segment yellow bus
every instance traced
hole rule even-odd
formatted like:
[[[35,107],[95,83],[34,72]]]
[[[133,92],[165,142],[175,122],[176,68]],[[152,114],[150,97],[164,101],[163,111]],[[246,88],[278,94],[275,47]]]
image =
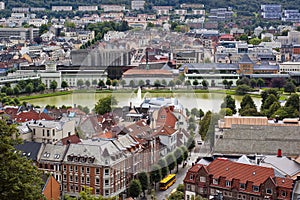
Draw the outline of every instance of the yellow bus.
[[[166,190],[176,182],[176,174],[170,174],[168,175],[159,182],[159,186],[160,190]]]

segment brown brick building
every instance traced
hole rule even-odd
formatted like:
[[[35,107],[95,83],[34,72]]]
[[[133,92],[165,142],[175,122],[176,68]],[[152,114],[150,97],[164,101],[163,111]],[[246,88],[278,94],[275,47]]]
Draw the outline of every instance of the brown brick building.
[[[188,171],[184,180],[185,190],[185,200],[191,200],[193,196],[199,195],[207,198],[211,198],[218,195],[223,197],[223,200],[241,199],[244,200],[261,200],[266,199],[279,200],[286,200],[291,199],[291,195],[293,184],[293,180],[289,178],[276,177],[275,174],[274,169],[260,166],[237,163],[223,158],[220,158],[215,160],[207,166],[199,164],[192,166]]]

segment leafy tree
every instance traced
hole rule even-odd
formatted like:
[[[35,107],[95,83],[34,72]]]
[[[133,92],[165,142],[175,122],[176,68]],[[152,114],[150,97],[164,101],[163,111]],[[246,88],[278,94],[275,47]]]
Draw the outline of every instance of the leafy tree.
[[[92,82],[93,87],[94,86],[97,85],[97,80],[94,79]]]
[[[47,24],[42,24],[39,29],[39,35],[41,35],[47,32],[49,27],[48,26]]]
[[[56,89],[57,87],[57,83],[54,79],[50,84],[50,89],[54,90],[53,91],[53,93]]]
[[[206,89],[208,88],[208,81],[204,80],[203,79],[202,84],[203,88]]]
[[[184,199],[184,192],[178,191],[177,191],[173,193],[168,197],[168,200],[175,200]]]
[[[149,178],[147,173],[146,172],[143,172],[139,173],[137,177],[141,184],[141,188],[144,195],[145,198],[145,190],[147,190],[149,186]]]
[[[278,93],[276,89],[267,89],[269,90],[265,90],[261,92],[262,103],[262,107],[265,107],[263,106],[265,102],[269,95],[273,94],[278,100],[279,98],[279,97]]]
[[[284,92],[290,93],[291,95],[291,93],[295,93],[296,89],[296,87],[294,83],[292,82],[287,82],[284,86]]]
[[[298,110],[299,108],[299,104],[300,106],[299,101],[299,95],[297,94],[292,94],[288,99],[285,104],[284,107],[286,108],[291,107],[293,109]]]
[[[183,160],[186,161],[188,157],[188,150],[186,146],[183,145],[180,147],[183,152]]]
[[[241,95],[243,95],[247,93],[248,92],[252,91],[252,90],[248,85],[244,84],[240,85],[239,84],[236,88],[236,94]]]
[[[138,86],[142,86],[146,84],[145,83],[144,80],[139,80],[138,82]]]
[[[119,84],[118,80],[113,80],[112,82],[112,86],[115,87],[119,85]]]
[[[90,87],[91,84],[89,80],[86,80],[85,83],[86,86],[89,87]]]
[[[198,117],[199,115],[199,110],[196,108],[192,108],[191,110],[191,114]]]
[[[232,116],[233,114],[232,110],[229,108],[222,108],[219,113],[221,114],[219,115],[226,116]]]
[[[193,86],[195,86],[195,87],[199,85],[199,83],[197,79],[196,78],[193,82]]]
[[[159,159],[159,160],[157,164],[160,166],[161,170],[161,174],[163,178],[164,177],[168,174],[169,169],[168,168],[167,161],[163,158]]]
[[[32,165],[31,161],[24,157],[21,152],[16,151],[14,146],[21,143],[21,139],[15,138],[19,133],[14,125],[7,125],[4,120],[0,120],[0,150],[1,154],[0,159],[0,199],[4,200],[8,200],[12,199],[21,200],[26,199],[31,200],[42,199],[43,197],[41,192],[43,184],[40,173],[36,167],[37,166]]]
[[[186,80],[188,81],[185,81],[185,86],[188,86],[186,87],[191,86],[191,84],[190,80]]]
[[[281,107],[280,103],[277,101],[278,102],[274,102],[266,112],[265,115],[266,113],[267,117],[276,117],[274,116],[276,112],[276,111],[280,109]]]
[[[135,82],[132,80],[130,80],[129,85],[131,88],[135,87]]]
[[[10,87],[8,87],[6,91],[6,94],[9,95],[13,95],[14,92],[12,88]]]
[[[250,79],[246,77],[241,78],[243,79],[238,79],[236,82],[237,86],[241,85],[245,85],[250,86]]]
[[[34,88],[33,84],[32,83],[28,83],[25,87],[25,91],[27,94],[31,94],[33,92]]]
[[[185,190],[184,184],[179,184],[176,189],[178,191],[184,192]]]
[[[120,82],[120,83],[124,89],[125,84],[126,86],[126,82],[123,78]]]
[[[98,85],[101,89],[103,86],[104,88],[105,84],[103,80],[99,80]]]
[[[39,92],[43,93],[45,91],[46,87],[47,86],[43,83],[42,83],[38,85],[37,90]]]
[[[271,81],[271,86],[274,88],[278,88],[278,89],[282,88],[285,84],[286,80],[283,78],[273,78]]]
[[[257,86],[257,80],[253,78],[251,79],[250,80],[250,85],[253,89],[254,88]]]
[[[86,114],[90,113],[90,109],[86,106],[82,108],[82,111]]]
[[[3,86],[2,88],[1,86],[1,93],[6,93],[6,91],[8,87],[7,86]]]
[[[102,115],[106,113],[108,113],[112,111],[112,107],[118,103],[114,96],[110,95],[109,95],[106,97],[100,98],[95,106],[95,112],[98,114]]]
[[[68,83],[66,81],[62,81],[61,84],[61,88],[65,89],[66,88],[68,87]]]
[[[109,79],[107,79],[106,82],[106,84],[110,90],[110,87],[112,84],[111,80]]]
[[[265,85],[265,81],[261,78],[257,79],[257,86],[260,88],[264,86]]]
[[[274,94],[270,94],[262,105],[261,108],[262,106],[262,110],[269,109],[271,105],[275,102],[278,102],[278,99]]]
[[[78,79],[77,82],[77,87],[81,88],[84,84],[84,81],[82,79]]]
[[[173,88],[175,86],[175,82],[172,80],[170,80],[168,84],[169,87]]]
[[[249,94],[246,94],[243,98],[240,105],[241,108],[239,110],[240,115],[245,116],[253,116],[258,115],[256,106],[253,100]]]
[[[131,197],[135,198],[139,196],[142,191],[142,186],[139,180],[135,179],[133,179],[130,183],[128,189],[128,195]]]
[[[257,38],[253,38],[248,41],[250,43],[248,44],[259,45],[261,43],[261,39]]]
[[[161,84],[166,86],[167,84],[166,80],[164,78],[161,82]]]
[[[178,86],[182,85],[182,81],[179,79],[178,78],[175,82],[176,85]]]
[[[248,35],[246,34],[242,34],[239,38],[239,40],[246,41],[248,40]]]
[[[188,151],[189,149],[190,153],[195,146],[195,141],[193,137],[192,136],[188,138],[187,145]]]
[[[178,167],[181,163],[182,165],[183,159],[183,150],[182,152],[181,147],[180,149],[179,147],[175,149],[174,154],[175,158],[176,158],[177,171],[178,173]]]
[[[15,95],[21,94],[19,93],[21,92],[19,87],[17,86],[19,85],[16,86],[13,88],[14,92]]]
[[[150,174],[150,182],[153,183],[154,183],[154,187],[156,188],[156,183],[160,181],[162,178],[160,167],[160,166],[156,164],[152,166]]]
[[[159,81],[158,79],[154,81],[154,86],[158,89],[159,86],[161,85],[160,80]]]
[[[188,108],[185,108],[186,114],[188,118],[191,114],[191,113]]]
[[[175,168],[176,164],[176,159],[173,153],[169,153],[166,157],[167,164],[168,164],[169,171],[171,174],[171,171]]]
[[[226,88],[227,88],[228,82],[225,78],[222,82],[225,87]]]
[[[208,131],[211,120],[212,115],[211,111],[210,111],[206,112],[206,113],[202,119],[199,123],[199,133],[201,136],[202,140],[205,140],[207,132]]]
[[[226,95],[226,96],[223,100],[222,105],[221,103],[221,108],[227,108],[231,109],[232,113],[232,114],[236,114],[237,110],[236,109],[235,100],[230,96],[232,95]]]
[[[178,80],[181,80],[179,81],[184,82],[185,78],[185,75],[183,73],[178,76]]]

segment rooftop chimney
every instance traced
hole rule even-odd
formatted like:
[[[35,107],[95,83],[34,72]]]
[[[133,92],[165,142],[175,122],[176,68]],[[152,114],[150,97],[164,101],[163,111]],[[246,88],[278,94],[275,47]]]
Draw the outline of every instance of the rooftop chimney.
[[[278,148],[277,157],[282,157],[282,151],[283,150],[279,149]]]

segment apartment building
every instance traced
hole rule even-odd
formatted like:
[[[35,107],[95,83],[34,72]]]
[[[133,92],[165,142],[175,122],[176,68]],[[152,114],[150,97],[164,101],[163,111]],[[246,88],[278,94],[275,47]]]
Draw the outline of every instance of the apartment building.
[[[281,5],[273,4],[269,4],[265,5],[261,5],[261,14],[264,19],[281,19],[281,14],[282,16],[281,11]]]
[[[185,193],[185,200],[189,200],[198,195],[211,199],[211,198],[229,200],[237,199],[260,200],[262,199],[285,200],[291,199],[291,195],[293,186],[293,180],[289,178],[277,177],[274,169],[270,168],[247,164],[238,163],[222,158],[218,158],[206,166],[201,164],[196,164],[189,169],[184,179]]]
[[[141,0],[132,0],[131,3],[131,9],[134,10],[143,10],[144,8],[145,1]]]
[[[98,6],[78,6],[78,11],[97,11],[98,10]]]
[[[72,6],[52,6],[52,11],[72,11],[73,7],[72,9]]]
[[[0,39],[10,39],[12,37],[17,37],[21,39],[22,40],[32,40],[37,37],[39,36],[39,29],[37,28],[0,28]]]
[[[5,2],[0,2],[0,10],[4,10],[5,8]]]

